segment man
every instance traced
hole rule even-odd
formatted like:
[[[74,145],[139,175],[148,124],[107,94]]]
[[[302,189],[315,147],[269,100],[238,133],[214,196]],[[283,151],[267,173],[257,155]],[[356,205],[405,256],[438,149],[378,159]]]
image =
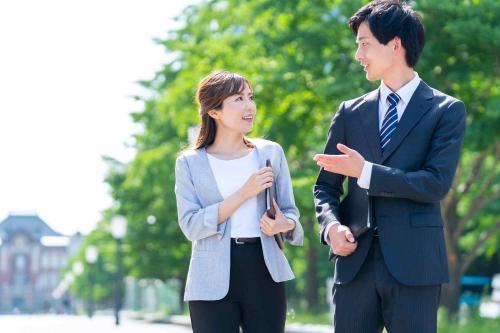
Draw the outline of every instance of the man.
[[[420,79],[414,68],[424,47],[425,36],[421,20],[409,5],[400,1],[373,1],[363,7],[350,18],[349,25],[356,37],[358,47],[355,57],[363,67],[369,81],[381,80],[380,88],[363,96],[342,103],[332,121],[324,153],[313,157],[321,169],[314,190],[315,202],[322,243],[329,244],[336,257],[333,294],[335,333],[361,333],[382,332],[384,326],[390,332],[412,333],[435,332],[441,285],[449,280],[440,204],[450,187],[455,173],[465,129],[465,107],[462,102],[430,87]],[[352,231],[367,223],[372,227],[356,240]],[[345,177],[348,176],[347,196],[341,200]]]

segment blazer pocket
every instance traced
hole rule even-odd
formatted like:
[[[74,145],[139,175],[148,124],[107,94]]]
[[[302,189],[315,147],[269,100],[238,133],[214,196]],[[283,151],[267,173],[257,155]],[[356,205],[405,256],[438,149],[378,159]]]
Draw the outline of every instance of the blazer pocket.
[[[411,226],[416,227],[443,227],[443,221],[441,215],[438,213],[411,213],[410,216],[410,222]]]

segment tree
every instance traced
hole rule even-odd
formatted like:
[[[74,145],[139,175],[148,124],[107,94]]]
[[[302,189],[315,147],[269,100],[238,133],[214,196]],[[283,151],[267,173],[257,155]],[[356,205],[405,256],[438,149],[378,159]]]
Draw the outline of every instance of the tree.
[[[500,49],[500,31],[495,14],[500,11],[500,3],[494,0],[478,1],[455,1],[437,2],[423,0],[417,2],[417,8],[422,11],[427,31],[428,41],[420,69],[433,86],[439,87],[447,93],[463,100],[467,107],[468,121],[463,153],[452,188],[442,203],[442,211],[445,222],[445,233],[450,271],[450,283],[444,286],[442,302],[452,315],[458,311],[458,300],[460,293],[460,279],[467,271],[475,259],[489,248],[490,253],[497,249],[500,239],[500,167],[497,162],[500,157],[500,67],[498,61],[498,56]]]
[[[65,271],[71,271],[73,264],[78,261],[82,263],[84,268],[83,273],[75,278],[70,288],[71,291],[82,300],[89,301],[103,305],[113,305],[113,289],[112,287],[115,283],[116,261],[116,250],[115,243],[109,231],[110,221],[111,217],[116,213],[110,209],[103,213],[103,219],[98,223],[96,228],[86,237],[84,242],[74,256],[68,261],[68,265]],[[85,255],[86,248],[91,245],[98,247],[98,255],[97,262],[92,264],[87,262]],[[126,260],[125,263],[123,273],[128,275],[130,264]]]

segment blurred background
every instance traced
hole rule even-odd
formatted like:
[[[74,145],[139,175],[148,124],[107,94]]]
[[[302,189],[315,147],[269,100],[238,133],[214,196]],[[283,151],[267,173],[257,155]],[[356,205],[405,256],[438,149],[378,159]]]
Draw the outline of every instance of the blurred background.
[[[0,314],[0,323],[18,326],[24,315],[45,314],[44,320],[58,314],[81,318],[85,315],[97,325],[99,316],[109,316],[112,323],[133,326],[129,319],[175,324],[165,331],[173,333],[176,325],[190,331],[186,305],[182,301],[191,248],[178,227],[174,189],[174,166],[177,153],[186,146],[199,118],[193,97],[199,80],[213,70],[222,69],[238,72],[249,78],[254,90],[257,106],[256,124],[251,135],[279,142],[286,152],[306,236],[304,248],[285,248],[297,278],[287,284],[289,331],[306,332],[305,323],[318,324],[309,332],[326,330],[331,320],[329,303],[333,268],[327,259],[328,247],[320,245],[311,192],[318,170],[311,156],[322,151],[331,119],[341,102],[377,88],[378,84],[367,82],[361,67],[354,59],[355,39],[345,22],[366,1],[352,0],[272,0],[83,1],[32,1],[0,2],[0,157]],[[419,0],[410,2],[423,17],[428,41],[416,70],[425,82],[466,102],[468,125],[462,156],[453,186],[442,204],[451,281],[442,288],[439,332],[494,332],[500,328],[500,246],[500,28],[500,3],[496,0]]]

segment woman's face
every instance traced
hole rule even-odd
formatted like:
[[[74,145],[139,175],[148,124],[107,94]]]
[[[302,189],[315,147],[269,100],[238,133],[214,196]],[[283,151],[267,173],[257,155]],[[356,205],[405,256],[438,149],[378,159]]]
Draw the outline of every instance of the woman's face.
[[[217,111],[213,110],[208,113],[215,119],[217,125],[218,131],[223,130],[227,130],[244,134],[248,133],[252,130],[256,111],[256,106],[254,100],[253,93],[247,84],[245,82],[244,90],[240,93],[227,97],[223,102],[222,109]]]

